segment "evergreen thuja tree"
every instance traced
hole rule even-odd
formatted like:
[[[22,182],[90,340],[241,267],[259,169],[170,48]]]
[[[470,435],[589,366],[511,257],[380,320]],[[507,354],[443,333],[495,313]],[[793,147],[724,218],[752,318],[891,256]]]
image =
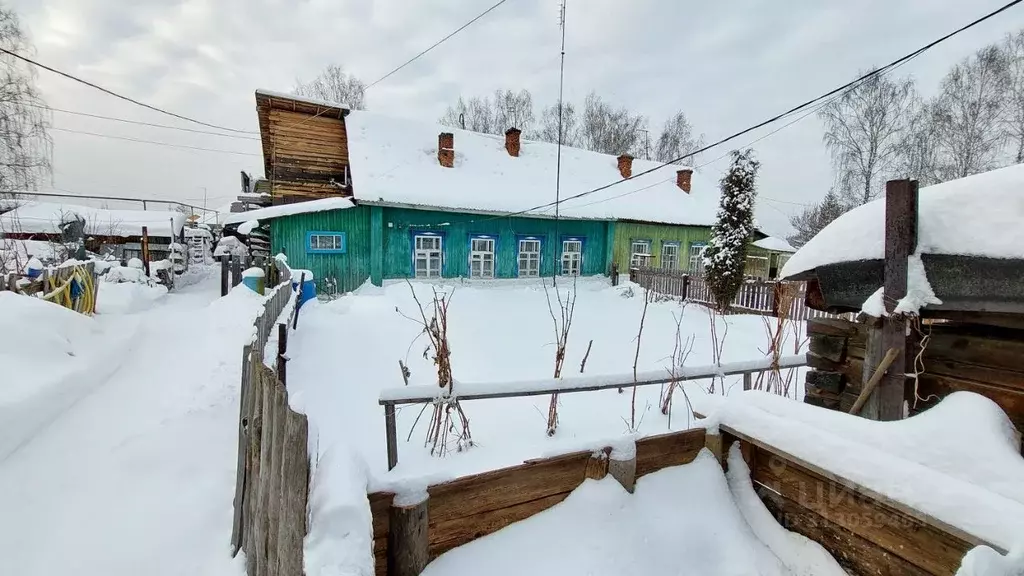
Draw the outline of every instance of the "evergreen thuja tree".
[[[732,165],[720,183],[721,196],[717,219],[712,229],[710,241],[704,253],[704,273],[706,284],[713,295],[718,309],[722,311],[727,310],[742,284],[747,252],[747,244],[754,230],[753,210],[756,193],[755,182],[759,164],[753,157],[753,150],[732,151]]]

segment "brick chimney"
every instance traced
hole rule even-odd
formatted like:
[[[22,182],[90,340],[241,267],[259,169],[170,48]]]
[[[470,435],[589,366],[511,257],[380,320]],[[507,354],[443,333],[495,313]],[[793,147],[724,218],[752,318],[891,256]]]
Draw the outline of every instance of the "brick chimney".
[[[678,187],[686,193],[691,193],[691,179],[693,171],[692,168],[684,168],[677,171],[677,178],[676,182]]]
[[[449,168],[453,168],[455,155],[454,148],[454,137],[453,133],[445,132],[441,132],[438,138],[438,160],[441,166]]]
[[[623,179],[631,177],[631,174],[633,157],[628,154],[623,154],[617,157],[617,161],[618,169]]]
[[[518,157],[520,152],[521,144],[520,140],[521,132],[518,128],[512,127],[505,131],[505,147],[511,157]]]

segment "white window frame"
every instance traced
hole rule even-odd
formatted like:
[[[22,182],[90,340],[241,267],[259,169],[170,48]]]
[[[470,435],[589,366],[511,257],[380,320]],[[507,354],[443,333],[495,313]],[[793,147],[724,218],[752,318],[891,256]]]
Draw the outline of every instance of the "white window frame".
[[[702,275],[704,266],[703,262],[704,254],[708,244],[691,244],[688,253],[688,272],[693,275]]]
[[[413,274],[415,278],[432,279],[441,278],[443,265],[443,237],[435,234],[414,234],[413,239]],[[422,259],[425,267],[421,268],[420,263]],[[430,246],[427,246],[429,240]]]
[[[647,240],[633,240],[631,243],[631,249],[630,268],[646,267],[650,266],[651,258],[651,241]]]
[[[538,238],[520,238],[517,242],[517,259],[518,263],[517,272],[519,278],[540,278],[541,258],[543,247],[542,241]],[[523,252],[524,244],[536,245],[536,251]],[[528,265],[524,266],[524,261]],[[532,263],[534,267],[529,266]]]
[[[769,270],[769,257],[763,256],[748,255],[744,267],[744,276],[765,280],[768,280]]]
[[[680,244],[677,242],[663,242],[661,254],[661,268],[667,270],[674,270],[678,269]]]
[[[492,236],[470,236],[470,255],[469,266],[470,278],[483,279],[491,279],[495,277],[495,253],[496,239]],[[479,263],[479,272],[475,265]]]
[[[561,275],[572,276],[579,276],[582,271],[583,239],[579,238],[562,239]],[[569,250],[566,248],[574,248],[574,250]]]

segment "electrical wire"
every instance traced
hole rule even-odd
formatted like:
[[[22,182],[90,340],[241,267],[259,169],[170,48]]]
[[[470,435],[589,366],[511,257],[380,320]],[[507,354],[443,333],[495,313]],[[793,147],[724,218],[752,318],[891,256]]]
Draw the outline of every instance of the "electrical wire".
[[[216,149],[169,143],[149,140],[91,132],[58,127],[51,127],[50,129],[63,132],[79,134],[112,139],[163,146],[182,149],[246,156],[257,156],[262,157],[262,154]]]
[[[144,103],[68,73],[49,66],[7,49],[0,47],[0,53],[3,53],[50,72],[80,83],[120,99],[153,111],[200,125],[229,132],[245,134],[254,134],[258,132],[234,129],[204,122],[151,105]]]
[[[391,76],[451,38],[509,0],[500,0],[489,8],[461,26],[457,29],[400,65],[368,85],[364,90],[368,90]]]
[[[1019,4],[1024,0],[1013,0],[1001,7],[935,40],[910,53],[823,94],[797,105],[782,113],[725,137],[713,143],[657,166],[595,188],[551,202],[496,217],[503,218],[529,213],[602,191],[627,181],[632,180],[666,167],[674,165],[681,161],[726,143],[758,129],[783,119],[821,101],[854,88],[869,79],[901,65],[939,44]]]
[[[204,130],[200,130],[162,124],[138,121],[121,118],[83,112],[57,108],[44,105],[28,104],[27,105],[50,111],[85,117],[118,122],[149,127],[167,129],[199,134],[211,135],[238,139],[260,141],[259,137],[234,134],[225,134],[218,132]]]

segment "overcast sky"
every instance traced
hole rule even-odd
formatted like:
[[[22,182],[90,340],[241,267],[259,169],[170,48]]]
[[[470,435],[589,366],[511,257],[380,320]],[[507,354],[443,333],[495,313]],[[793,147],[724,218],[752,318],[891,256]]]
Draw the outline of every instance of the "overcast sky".
[[[757,122],[851,79],[858,70],[884,64],[1005,3],[1001,0],[910,0],[681,2],[677,0],[568,0],[565,87],[567,100],[580,101],[591,90],[650,117],[653,131],[672,113],[681,109],[711,141]],[[369,83],[484,10],[494,0],[182,0],[13,0],[42,62],[138,99],[212,123],[247,130],[258,130],[253,92],[257,87],[289,91],[297,78],[310,78],[327,64],[337,63]],[[558,0],[510,0],[475,24],[367,93],[368,107],[376,112],[435,120],[459,95],[490,94],[495,88],[530,89],[538,105],[557,99],[559,38]],[[263,174],[258,140],[226,138],[126,125],[54,112],[54,127],[241,152],[237,154],[191,151],[54,131],[54,170],[51,188],[85,194],[181,199],[202,205],[205,190],[209,207],[225,205],[239,192],[239,170]],[[825,193],[833,180],[818,121],[813,115],[755,144],[761,162],[758,219],[767,232],[785,236],[788,216]],[[1024,7],[1017,7],[906,64],[898,73],[914,75],[926,96],[932,94],[949,65],[1024,25]],[[57,108],[184,126],[190,125],[134,106],[41,70],[37,80],[48,103]],[[725,158],[702,169],[716,181],[728,164]],[[770,128],[741,139],[743,146],[768,132]],[[729,151],[723,148],[704,155],[707,162]]]

